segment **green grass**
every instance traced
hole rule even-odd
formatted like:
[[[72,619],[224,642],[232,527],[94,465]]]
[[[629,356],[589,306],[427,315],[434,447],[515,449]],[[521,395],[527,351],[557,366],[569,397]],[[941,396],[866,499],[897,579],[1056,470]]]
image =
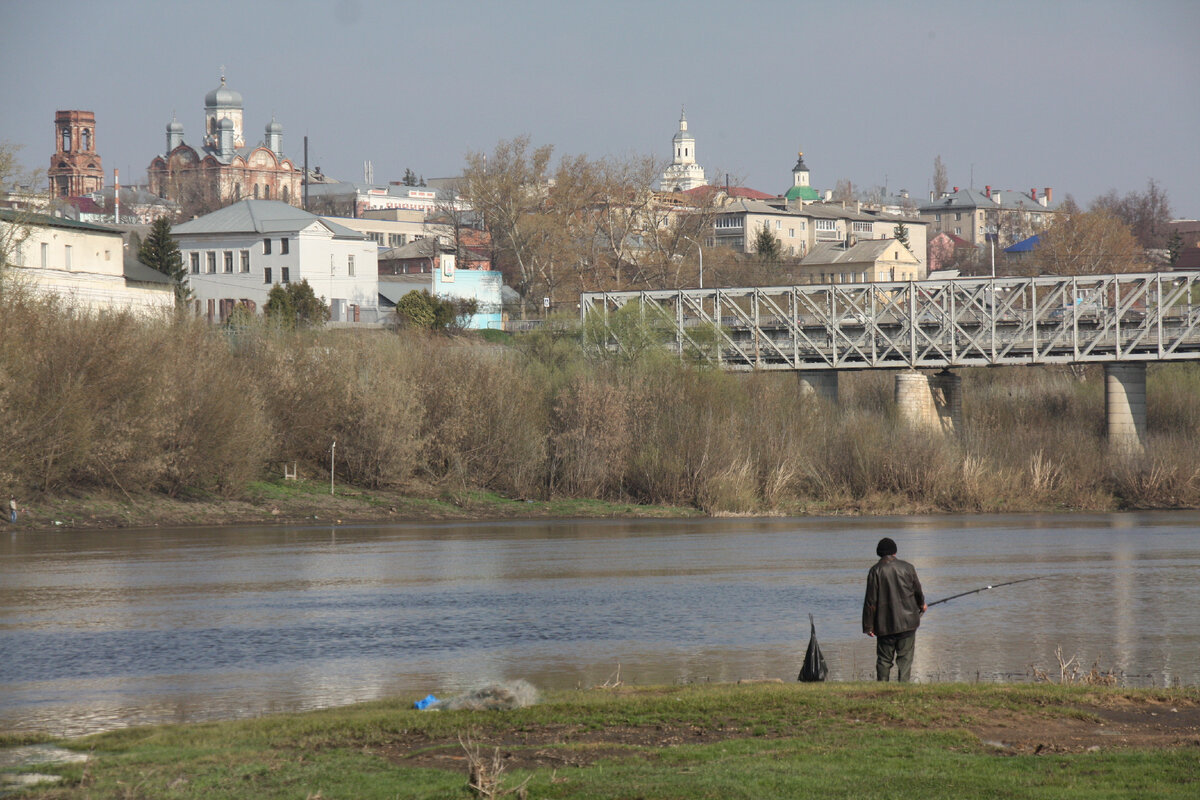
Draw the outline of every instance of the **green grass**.
[[[34,798],[466,798],[466,764],[459,737],[470,737],[489,756],[494,745],[525,759],[503,777],[509,788],[528,777],[530,798],[645,798],[947,798],[1179,798],[1195,796],[1196,746],[1019,756],[979,741],[966,728],[991,719],[1035,729],[1054,720],[1090,718],[1097,708],[1162,701],[1193,707],[1200,702],[1200,690],[1134,690],[1053,686],[940,684],[902,687],[865,684],[790,685],[757,684],[549,692],[538,705],[516,711],[426,712],[412,710],[410,697],[314,712],[226,722],[127,729],[65,742],[64,746],[93,752],[89,763],[37,768],[65,776],[64,785],[27,792]]]

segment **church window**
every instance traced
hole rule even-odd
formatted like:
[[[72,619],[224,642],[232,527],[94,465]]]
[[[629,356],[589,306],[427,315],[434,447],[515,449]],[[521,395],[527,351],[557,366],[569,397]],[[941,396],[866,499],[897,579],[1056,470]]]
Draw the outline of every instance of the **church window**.
[[[223,257],[224,273],[233,273],[234,269],[233,251],[224,251]]]
[[[285,202],[290,202],[289,198],[290,196],[289,187],[285,185],[282,190],[282,200]]]
[[[197,252],[190,252],[190,270],[192,274],[200,274],[200,254]]]
[[[255,182],[253,189],[253,195],[254,199],[259,199],[259,185]]]
[[[241,250],[240,252],[241,272],[246,273],[250,273],[250,254],[249,250]]]
[[[85,151],[90,150],[90,132],[86,129],[81,132],[81,149]]]
[[[67,152],[71,151],[71,134],[69,128],[63,128],[61,132],[62,134],[62,151]]]
[[[234,196],[236,200],[240,200],[242,195],[242,187],[240,183],[234,185]]]
[[[217,266],[216,251],[208,251],[206,254],[206,271],[210,274],[215,274],[217,270]]]
[[[272,284],[272,268],[268,267],[264,269],[264,284]]]
[[[263,199],[270,199],[271,193],[271,188],[269,184],[264,184],[263,189]]]
[[[280,243],[280,254],[289,254],[289,240],[286,238],[281,238]]]
[[[263,243],[263,250],[264,254],[271,254],[272,251],[271,246],[271,240],[268,238],[264,238]]]

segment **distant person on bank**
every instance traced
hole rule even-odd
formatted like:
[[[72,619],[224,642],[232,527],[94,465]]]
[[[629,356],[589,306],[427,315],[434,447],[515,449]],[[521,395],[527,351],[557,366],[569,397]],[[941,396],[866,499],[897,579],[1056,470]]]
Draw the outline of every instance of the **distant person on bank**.
[[[896,558],[897,546],[891,538],[885,537],[879,541],[876,552],[880,559],[869,571],[863,609],[863,633],[876,638],[876,672],[878,681],[888,681],[893,663],[897,666],[897,679],[901,682],[909,682],[915,647],[915,635],[923,613],[927,608],[922,587],[912,564]]]
[[[17,521],[17,505],[14,497],[10,497],[9,506],[9,521],[15,524]]]

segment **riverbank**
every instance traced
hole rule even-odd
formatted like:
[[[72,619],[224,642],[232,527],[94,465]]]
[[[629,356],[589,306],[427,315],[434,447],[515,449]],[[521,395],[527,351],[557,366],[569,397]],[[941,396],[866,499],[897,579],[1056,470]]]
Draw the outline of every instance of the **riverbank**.
[[[656,687],[608,687],[546,693],[535,704],[511,710],[417,711],[409,696],[348,707],[240,721],[127,729],[59,743],[90,755],[88,762],[37,766],[37,772],[61,776],[61,785],[28,790],[22,797],[62,800],[74,798],[405,798],[496,797],[523,784],[530,798],[773,798],[777,797],[874,798],[898,796],[897,776],[904,775],[903,793],[934,800],[969,797],[1070,798],[1192,797],[1200,742],[1200,689],[1134,690],[1098,686],[929,684],[919,685],[755,683]],[[470,773],[494,792],[471,793],[466,786]]]
[[[330,523],[343,524],[526,518],[679,518],[704,515],[698,509],[571,499],[548,501],[513,499],[481,490],[439,491],[420,487],[406,491],[370,490],[335,484],[332,492],[328,483],[300,480],[255,482],[239,497],[221,497],[199,493],[174,498],[160,493],[119,494],[100,492],[69,494],[37,494],[19,499],[19,523],[3,525],[10,530],[91,529]]]

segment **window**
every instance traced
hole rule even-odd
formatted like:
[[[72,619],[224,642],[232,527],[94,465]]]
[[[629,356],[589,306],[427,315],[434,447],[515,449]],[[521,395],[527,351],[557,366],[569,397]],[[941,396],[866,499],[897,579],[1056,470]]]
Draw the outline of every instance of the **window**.
[[[268,267],[264,269],[264,284],[272,284],[272,268]]]
[[[776,230],[780,230],[781,228],[781,222],[780,220],[776,220]]]
[[[384,234],[379,232],[370,232],[366,235],[372,240],[375,241],[378,246],[383,246],[384,242]]]
[[[395,247],[406,244],[406,234],[388,234],[388,247]]]
[[[955,215],[955,221],[961,221],[961,212],[956,212]]]
[[[111,261],[111,251],[109,250],[105,250],[104,253],[104,257],[105,261]]]
[[[743,220],[740,216],[729,216],[725,217],[721,217],[716,220],[715,227],[718,228],[733,228],[740,229],[744,227]]]
[[[282,267],[280,272],[281,276],[281,282],[286,284],[290,282],[290,271],[288,267]]]
[[[71,151],[71,136],[69,128],[63,128],[61,132],[62,134],[62,151],[67,152]]]
[[[272,251],[271,246],[271,240],[268,238],[264,238],[263,242],[264,254],[271,254]]]
[[[348,268],[348,274],[351,278],[355,276],[355,256],[352,254],[348,255],[348,260],[347,264]]]
[[[285,202],[289,202],[290,195],[288,186],[284,186],[282,192],[282,200]]]
[[[206,254],[206,271],[210,274],[215,274],[217,270],[215,265],[217,264],[215,251],[208,251]]]
[[[789,236],[790,238],[794,238],[796,234],[795,233],[795,229],[793,228],[789,228]]]
[[[954,230],[955,235],[957,235],[961,236],[961,227],[955,227]]]
[[[232,251],[224,251],[224,255],[223,260],[225,273],[233,273],[234,269],[234,260]]]
[[[65,245],[64,248],[65,268],[69,271],[72,267],[72,247],[69,245]]]
[[[250,273],[250,254],[249,250],[240,250],[241,273]]]
[[[86,129],[81,132],[81,149],[86,151],[90,149],[90,132]]]
[[[271,193],[271,188],[269,184],[264,184],[263,189],[263,199],[270,199]]]
[[[189,254],[190,264],[190,270],[192,274],[200,274],[200,254],[197,252],[192,252]]]
[[[48,268],[49,254],[49,244],[44,242],[41,245],[41,268]]]
[[[836,220],[828,219],[817,219],[815,222],[815,229],[818,231],[836,231]]]
[[[865,233],[869,234],[873,232],[873,224],[869,221],[855,221],[853,224],[853,231],[857,233]]]
[[[285,238],[281,238],[280,243],[280,254],[289,254],[289,240]]]
[[[255,183],[253,189],[253,197],[258,200],[259,197],[259,184]]]

